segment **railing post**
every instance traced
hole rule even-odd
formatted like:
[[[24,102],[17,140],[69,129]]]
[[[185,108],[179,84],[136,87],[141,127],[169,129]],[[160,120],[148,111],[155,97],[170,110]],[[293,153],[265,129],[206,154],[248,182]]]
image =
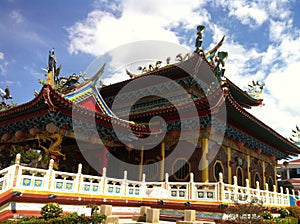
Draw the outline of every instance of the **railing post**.
[[[223,175],[220,171],[219,176],[219,201],[222,202],[224,201],[225,197],[224,183],[223,180]]]
[[[195,199],[195,194],[194,179],[194,174],[192,173],[190,173],[190,177],[189,190],[189,199]]]
[[[283,188],[281,185],[280,190],[280,203],[281,201],[280,205],[283,205],[284,203],[284,197]]]
[[[164,186],[165,184],[164,188],[168,191],[169,191],[169,174],[167,173],[165,173],[165,181]]]
[[[74,185],[75,186],[77,187],[74,187],[74,191],[77,192],[81,192],[82,180],[82,164],[80,164],[82,163],[78,164],[78,170],[75,181],[73,182],[75,182]]]
[[[101,180],[102,179],[101,183],[102,181],[101,185],[102,184],[101,188],[102,192],[100,193],[105,194],[106,192],[107,183],[106,174],[106,167],[103,167],[102,176]]]
[[[127,189],[128,185],[127,178],[127,172],[128,171],[124,170],[123,177],[122,185],[122,189],[121,194],[123,195],[127,195]]]
[[[259,181],[256,181],[256,188],[257,200],[260,201],[261,201],[261,196],[260,185]]]
[[[251,202],[250,188],[249,179],[247,179],[245,180],[246,184],[246,193],[245,191],[246,195],[246,200],[247,202]]]
[[[52,158],[49,162],[49,164],[47,172],[45,176],[45,181],[44,190],[52,190],[54,186],[53,183],[54,183],[54,179],[55,179],[53,175],[53,167],[54,161]]]
[[[273,195],[274,193],[273,197],[274,203],[273,201],[274,205],[276,205],[278,204],[277,200],[277,196],[276,185],[273,185]]]
[[[269,190],[268,183],[265,183],[265,203],[268,204],[269,204]]]
[[[12,172],[12,175],[10,180],[11,186],[12,187],[17,187],[15,186],[19,185],[20,179],[21,178],[20,171],[20,163],[21,155],[19,152],[16,156],[14,168]]]
[[[284,205],[289,205],[290,204],[289,201],[289,188],[286,188],[286,195],[284,195]]]
[[[146,197],[146,189],[147,191],[146,182],[146,176],[144,172],[142,175],[142,182],[140,188],[140,193],[141,191],[140,196],[142,197]]]
[[[237,202],[238,198],[238,190],[237,177],[235,176],[233,177],[234,187],[234,202]]]
[[[295,199],[295,191],[296,190],[292,189],[292,194]]]

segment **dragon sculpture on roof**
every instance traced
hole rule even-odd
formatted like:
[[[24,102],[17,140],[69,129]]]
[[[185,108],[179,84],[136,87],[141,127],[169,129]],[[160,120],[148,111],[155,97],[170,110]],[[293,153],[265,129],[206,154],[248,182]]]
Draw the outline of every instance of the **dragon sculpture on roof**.
[[[10,93],[10,88],[7,86],[4,91],[1,87],[0,90],[0,96],[2,99],[1,103],[0,104],[0,111],[2,110],[6,110],[16,106],[18,104],[15,102],[7,103],[7,99],[8,100],[12,99],[12,97]]]
[[[289,139],[291,142],[299,147],[300,147],[300,129],[296,124],[296,129],[294,129],[292,130],[293,134],[292,133],[292,138],[289,138]]]
[[[226,80],[224,76],[225,70],[225,62],[228,56],[228,53],[223,51],[218,51],[218,50],[222,45],[224,41],[225,37],[224,35],[221,40],[217,43],[217,45],[210,50],[205,53],[204,52],[202,45],[203,39],[202,34],[205,29],[205,26],[201,25],[200,24],[197,28],[197,36],[195,42],[195,48],[194,52],[189,52],[185,54],[180,53],[176,55],[175,60],[178,63],[184,62],[194,56],[195,54],[202,55],[213,68],[214,73],[215,75],[219,80],[224,82]],[[163,61],[156,61],[156,63],[145,66],[140,66],[136,69],[141,71],[143,73],[139,74],[134,74],[130,72],[126,69],[126,74],[131,78],[135,78],[156,70],[163,66]],[[171,57],[168,57],[165,61],[164,66],[168,66],[170,65]]]

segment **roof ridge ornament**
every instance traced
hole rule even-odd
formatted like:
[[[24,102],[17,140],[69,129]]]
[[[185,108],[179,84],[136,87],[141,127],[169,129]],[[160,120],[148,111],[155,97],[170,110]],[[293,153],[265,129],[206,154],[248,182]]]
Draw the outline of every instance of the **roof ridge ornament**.
[[[17,106],[17,103],[15,102],[11,102],[11,104],[10,104],[5,101],[12,99],[12,97],[10,93],[10,89],[7,85],[4,91],[1,87],[0,90],[0,96],[2,99],[1,103],[0,104],[0,111],[2,110],[6,110],[11,108]]]
[[[260,83],[259,81],[255,81],[253,80],[251,84],[248,84],[248,89],[247,93],[253,98],[257,100],[262,100],[261,95],[265,86],[265,83]]]
[[[296,129],[294,129],[296,130],[292,129],[293,135],[292,133],[292,138],[289,138],[290,141],[297,146],[300,147],[300,129],[296,124]]]
[[[197,53],[201,53],[199,52],[203,51],[202,45],[203,39],[202,33],[204,32],[205,28],[206,27],[202,25],[198,25],[197,28],[197,37],[195,42],[195,46],[196,48],[194,52]]]

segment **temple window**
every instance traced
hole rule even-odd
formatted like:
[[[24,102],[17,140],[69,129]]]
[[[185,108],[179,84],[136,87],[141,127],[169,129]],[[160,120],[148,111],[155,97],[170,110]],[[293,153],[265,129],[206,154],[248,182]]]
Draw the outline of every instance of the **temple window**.
[[[269,191],[273,191],[273,186],[274,184],[273,179],[274,178],[270,177],[268,179],[268,185]]]
[[[214,177],[215,181],[219,181],[219,173],[223,173],[224,175],[224,169],[222,164],[221,161],[217,160],[216,159],[214,166]]]
[[[290,178],[300,178],[300,168],[291,168],[293,169],[290,168],[289,170]]]
[[[256,183],[259,182],[260,184],[260,177],[259,173],[255,173],[254,180],[254,187],[256,187]]]
[[[243,186],[243,171],[241,167],[237,167],[236,173],[238,185],[241,186]]]
[[[191,166],[189,162],[185,159],[183,158],[179,158],[173,163],[172,167],[172,171],[174,174],[176,180],[186,180],[188,178],[189,174],[191,171]]]

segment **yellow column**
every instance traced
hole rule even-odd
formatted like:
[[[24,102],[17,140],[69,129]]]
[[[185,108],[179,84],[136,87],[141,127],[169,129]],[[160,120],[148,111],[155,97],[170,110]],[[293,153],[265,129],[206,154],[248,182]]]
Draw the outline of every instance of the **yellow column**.
[[[247,155],[247,170],[248,176],[247,174],[248,178],[250,184],[251,186],[251,172],[250,171],[251,159],[250,155]]]
[[[229,147],[227,147],[227,156],[228,154],[227,159],[228,175],[228,184],[232,184],[232,170],[230,162],[231,160],[231,148]]]
[[[208,163],[207,157],[208,151],[208,138],[203,138],[201,139],[202,145],[202,153],[201,162],[202,168],[201,166],[202,170],[202,182],[209,182],[208,167],[209,164]]]
[[[165,144],[163,141],[161,144],[161,166],[160,175],[160,179],[162,182],[164,178],[164,174],[165,160]]]
[[[262,161],[263,177],[263,185],[265,189],[266,178],[265,174],[266,166],[265,161]]]
[[[142,146],[141,153],[140,152],[140,157],[139,172],[139,180],[142,181],[143,167],[144,153],[144,146]]]
[[[274,166],[273,170],[274,168],[274,184],[276,189],[275,189],[277,193],[278,186],[277,179],[277,163],[275,163]]]

